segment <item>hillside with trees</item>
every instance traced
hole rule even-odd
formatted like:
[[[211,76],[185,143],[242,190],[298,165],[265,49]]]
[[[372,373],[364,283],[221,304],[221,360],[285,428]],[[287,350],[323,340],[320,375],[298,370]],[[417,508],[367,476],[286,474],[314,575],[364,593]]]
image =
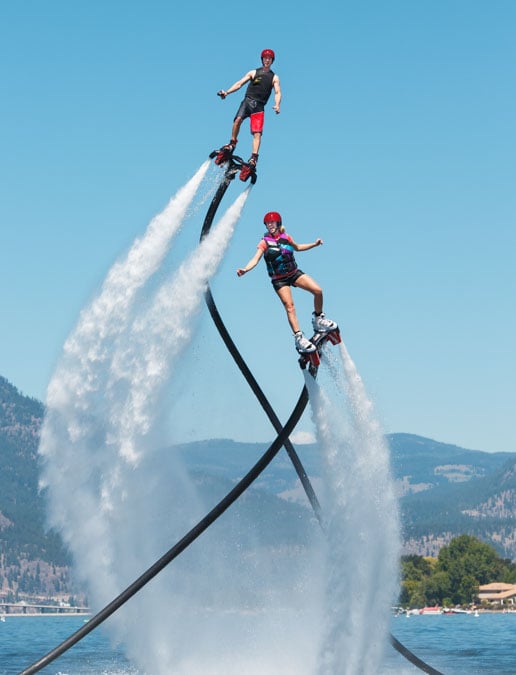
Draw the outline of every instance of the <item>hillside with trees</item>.
[[[399,492],[405,553],[424,577],[431,576],[433,585],[442,590],[447,585],[427,573],[426,562],[414,562],[418,556],[438,556],[454,538],[466,534],[491,545],[502,559],[516,559],[516,453],[492,453],[469,450],[409,434],[392,434],[387,437],[391,450],[393,475]],[[38,445],[44,410],[42,403],[21,393],[4,378],[0,377],[0,597],[10,600],[20,598],[23,594],[55,596],[72,592],[70,577],[70,559],[57,533],[46,531],[44,495],[38,491]],[[247,495],[247,508],[263,514],[281,514],[274,529],[264,526],[270,545],[280,547],[286,541],[293,545],[303,542],[306,532],[304,524],[312,520],[306,497],[286,453],[281,453],[253,486],[253,494]],[[240,443],[225,439],[212,439],[176,446],[191,474],[205,485],[217,482],[230,488],[249,468],[266,449],[266,443]],[[321,474],[321,458],[317,445],[299,445],[297,450],[310,477],[316,482]],[[424,592],[426,597],[431,582],[427,580]],[[442,561],[436,572],[445,573]]]
[[[405,545],[415,553],[422,553],[435,556],[442,545],[461,533],[467,533],[492,544],[501,555],[514,559],[516,554],[516,465],[514,456],[510,455],[498,469],[464,482],[443,484],[427,490],[405,495],[400,501],[403,520]]]
[[[9,602],[27,595],[58,595],[63,592],[69,593],[69,559],[57,534],[45,531],[44,500],[38,489],[38,471],[37,450],[43,414],[43,405],[35,399],[24,396],[4,378],[0,376],[0,597]]]
[[[493,582],[516,583],[516,564],[499,556],[493,547],[469,535],[460,535],[441,548],[437,558],[429,558],[416,555],[403,556],[401,565],[402,579],[400,598],[400,604],[409,608],[414,608],[439,605],[445,607],[452,607],[458,605],[468,605],[476,601],[479,586]]]

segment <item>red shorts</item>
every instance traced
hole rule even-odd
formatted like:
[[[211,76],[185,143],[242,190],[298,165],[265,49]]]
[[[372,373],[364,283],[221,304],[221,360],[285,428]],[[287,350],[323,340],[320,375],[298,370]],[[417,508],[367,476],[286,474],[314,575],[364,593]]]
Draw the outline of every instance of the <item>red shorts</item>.
[[[234,119],[240,118],[243,120],[250,116],[250,130],[252,134],[257,133],[262,133],[264,124],[264,104],[246,96],[240,105]]]
[[[250,127],[251,133],[262,133],[264,124],[264,111],[253,113],[250,116]]]

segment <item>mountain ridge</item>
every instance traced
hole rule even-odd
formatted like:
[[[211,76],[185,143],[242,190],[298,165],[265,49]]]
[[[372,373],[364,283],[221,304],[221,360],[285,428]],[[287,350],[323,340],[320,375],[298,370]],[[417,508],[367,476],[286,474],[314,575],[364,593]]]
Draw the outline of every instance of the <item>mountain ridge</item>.
[[[396,433],[385,436],[391,450],[392,473],[398,491],[403,530],[404,552],[422,555],[436,555],[440,547],[459,534],[471,534],[491,544],[504,556],[516,559],[516,453],[490,453],[479,450],[470,450],[413,434]],[[57,533],[45,531],[44,499],[37,489],[39,468],[37,450],[44,411],[43,403],[20,393],[17,388],[0,375],[0,595],[12,597],[31,588],[48,595],[71,591],[70,558]],[[268,447],[267,443],[250,442],[244,443],[226,439],[207,439],[173,446],[170,450],[180,453],[189,472],[207,485],[211,482],[230,486],[247,472]],[[247,508],[269,513],[281,507],[282,536],[290,525],[296,536],[288,536],[289,541],[305,539],[298,521],[310,508],[286,452],[281,452],[254,484]],[[317,492],[322,483],[321,457],[316,443],[295,446]]]

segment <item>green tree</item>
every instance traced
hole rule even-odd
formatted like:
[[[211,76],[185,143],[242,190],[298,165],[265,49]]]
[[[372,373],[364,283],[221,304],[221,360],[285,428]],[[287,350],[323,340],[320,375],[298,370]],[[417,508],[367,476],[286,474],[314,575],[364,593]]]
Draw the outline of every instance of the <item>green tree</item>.
[[[462,578],[456,593],[457,603],[462,604],[468,604],[474,602],[478,592],[478,585],[477,579],[473,576],[468,574]]]
[[[516,584],[516,564],[509,559],[503,559],[504,569],[501,578],[498,580],[506,583]]]
[[[402,606],[415,607],[418,605],[413,604],[413,598],[417,595],[421,594],[421,582],[416,580],[410,579],[402,580],[399,599],[399,602]]]
[[[462,535],[451,540],[449,544],[440,550],[436,567],[436,573],[443,572],[449,576],[451,596],[453,602],[462,604],[471,602],[478,591],[478,586],[500,579],[504,572],[504,562],[498,555],[494,548],[470,535]]]
[[[418,607],[429,605],[469,604],[476,598],[479,585],[499,581],[516,584],[516,565],[509,560],[500,558],[494,548],[469,535],[462,535],[451,540],[449,544],[442,548],[437,559],[423,557],[415,555],[403,556],[401,560],[401,570],[402,578],[399,601],[403,606]]]
[[[433,568],[429,559],[418,555],[408,555],[406,556],[402,556],[401,565],[402,578],[405,580],[413,580],[420,581],[426,577],[429,577],[432,573]]]
[[[427,606],[444,605],[444,599],[450,595],[451,587],[450,578],[447,572],[440,571],[436,571],[433,575],[427,578],[423,583],[423,590]]]

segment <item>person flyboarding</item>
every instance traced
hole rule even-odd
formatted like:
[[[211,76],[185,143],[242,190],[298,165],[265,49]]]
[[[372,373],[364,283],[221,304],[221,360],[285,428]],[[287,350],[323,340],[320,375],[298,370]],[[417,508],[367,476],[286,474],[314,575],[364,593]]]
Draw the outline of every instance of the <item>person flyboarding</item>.
[[[248,83],[244,98],[239,107],[233,121],[231,136],[229,143],[221,147],[215,158],[215,164],[222,164],[230,159],[236,146],[241,125],[246,118],[250,117],[250,129],[253,137],[252,146],[252,153],[247,163],[243,165],[242,172],[246,174],[245,178],[241,173],[241,179],[245,180],[256,169],[264,124],[264,109],[274,89],[274,101],[273,110],[279,115],[282,96],[279,77],[271,70],[271,66],[275,59],[275,52],[270,49],[264,49],[261,54],[262,67],[248,71],[245,75],[226,90],[221,90],[216,94],[223,100],[230,94],[239,90],[244,84]]]
[[[299,252],[306,251],[323,244],[323,240],[319,238],[312,243],[300,244],[296,243],[283,227],[281,215],[277,212],[268,212],[264,217],[264,223],[268,229],[258,244],[256,253],[243,268],[237,268],[237,275],[241,277],[255,267],[263,256],[273,286],[284,306],[289,324],[294,334],[296,350],[300,353],[310,353],[316,351],[316,345],[306,338],[300,328],[293,299],[291,286],[295,286],[309,292],[314,296],[314,311],[312,317],[312,325],[315,332],[323,335],[339,329],[334,321],[326,318],[323,312],[323,290],[315,280],[298,268],[294,255],[294,251]]]

